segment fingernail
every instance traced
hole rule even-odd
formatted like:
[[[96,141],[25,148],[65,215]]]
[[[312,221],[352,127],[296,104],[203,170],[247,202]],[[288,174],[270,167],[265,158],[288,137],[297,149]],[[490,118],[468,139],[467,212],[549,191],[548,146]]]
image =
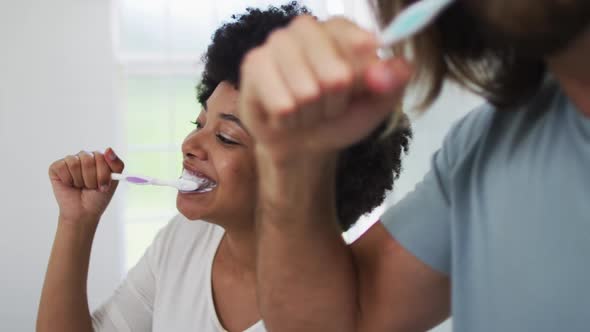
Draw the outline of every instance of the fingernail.
[[[101,185],[100,188],[100,192],[104,192],[103,193],[108,191],[109,187],[108,185]]]
[[[118,158],[116,154],[112,148],[109,149],[108,158],[112,161],[118,160],[116,159]]]

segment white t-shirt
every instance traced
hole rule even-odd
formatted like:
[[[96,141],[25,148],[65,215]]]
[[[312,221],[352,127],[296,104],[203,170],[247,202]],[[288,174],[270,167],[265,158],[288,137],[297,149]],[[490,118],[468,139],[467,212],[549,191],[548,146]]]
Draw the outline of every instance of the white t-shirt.
[[[221,227],[203,221],[190,221],[180,214],[160,231],[151,245],[137,264],[129,272],[125,280],[110,298],[92,314],[94,331],[153,331],[157,332],[184,331],[215,332],[226,331],[222,326],[215,310],[212,293],[211,274],[213,259],[224,233]],[[263,322],[259,321],[244,332],[266,332]]]

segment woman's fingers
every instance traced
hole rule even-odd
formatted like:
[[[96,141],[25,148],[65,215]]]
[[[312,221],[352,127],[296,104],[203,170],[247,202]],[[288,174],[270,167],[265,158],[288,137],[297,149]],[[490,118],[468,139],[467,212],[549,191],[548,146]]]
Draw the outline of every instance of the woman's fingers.
[[[97,183],[99,191],[103,192],[107,192],[109,190],[111,183],[111,170],[103,154],[95,150],[94,155],[96,165],[96,169]]]
[[[73,178],[70,172],[66,163],[65,159],[61,159],[54,162],[49,168],[49,175],[51,180],[57,180],[62,183],[68,186],[74,186]]]
[[[112,149],[108,148],[104,154],[98,151],[92,152],[81,151],[75,155],[70,155],[53,163],[49,169],[49,175],[52,180],[58,180],[65,185],[81,189],[99,190],[106,193],[111,187],[111,173],[115,172],[119,173],[123,171],[124,167],[123,161],[119,159]]]
[[[124,163],[117,155],[112,148],[106,148],[104,155],[101,155],[101,170],[99,173],[103,182],[103,187],[98,189],[102,192],[106,192],[110,191],[112,194],[116,190],[118,183],[117,181],[111,181],[111,173],[122,173],[125,167]]]
[[[98,189],[97,177],[96,168],[96,161],[93,153],[85,151],[80,151],[77,156],[80,160],[81,167],[81,171],[85,189]]]
[[[70,174],[71,175],[74,187],[80,189],[84,188],[84,181],[82,175],[81,165],[79,157],[76,155],[69,155],[64,158],[64,161]]]
[[[112,148],[107,148],[104,155],[104,159],[109,167],[111,173],[119,173],[123,172],[125,166],[124,163],[118,156]],[[109,174],[109,181],[110,179],[110,172]]]

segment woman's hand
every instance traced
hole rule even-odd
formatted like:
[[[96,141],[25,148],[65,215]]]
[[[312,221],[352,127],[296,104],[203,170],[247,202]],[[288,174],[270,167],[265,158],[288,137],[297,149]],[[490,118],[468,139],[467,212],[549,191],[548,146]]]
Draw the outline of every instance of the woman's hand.
[[[111,181],[111,172],[121,173],[124,168],[124,164],[110,147],[104,154],[97,152],[88,152],[82,151],[75,155],[71,155],[56,161],[49,168],[49,176],[60,211],[60,221],[68,223],[87,223],[96,224],[108,205],[117,187],[117,181]]]
[[[321,23],[309,16],[302,16],[295,19],[290,25],[271,34],[265,43],[247,54],[241,68],[240,95],[240,115],[256,141],[257,153],[274,161],[287,164],[298,159],[337,151],[360,140],[369,134],[390,114],[398,102],[403,90],[411,75],[411,67],[401,59],[380,60],[376,54],[378,45],[374,36],[346,19],[336,18]]]

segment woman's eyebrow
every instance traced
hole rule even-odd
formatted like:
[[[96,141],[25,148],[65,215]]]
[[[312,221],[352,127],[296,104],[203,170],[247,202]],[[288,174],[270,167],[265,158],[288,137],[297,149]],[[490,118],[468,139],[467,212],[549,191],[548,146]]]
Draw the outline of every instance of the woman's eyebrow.
[[[228,121],[230,121],[235,123],[239,126],[247,133],[248,133],[248,131],[244,126],[239,118],[232,114],[228,113],[220,113],[219,116],[222,119]]]

